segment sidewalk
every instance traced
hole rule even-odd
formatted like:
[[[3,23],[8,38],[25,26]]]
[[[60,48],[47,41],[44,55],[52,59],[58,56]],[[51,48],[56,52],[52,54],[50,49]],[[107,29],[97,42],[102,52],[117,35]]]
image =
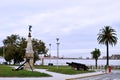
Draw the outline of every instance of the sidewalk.
[[[13,78],[7,77],[9,78],[0,77],[0,80],[71,80],[83,77],[93,76],[97,75],[106,74],[102,72],[96,72],[88,73],[73,75],[69,75],[61,74],[53,72],[46,71],[45,69],[34,69],[34,71],[46,73],[51,75],[53,77],[36,77],[38,78],[34,77],[30,78],[29,77],[25,78],[11,77]]]

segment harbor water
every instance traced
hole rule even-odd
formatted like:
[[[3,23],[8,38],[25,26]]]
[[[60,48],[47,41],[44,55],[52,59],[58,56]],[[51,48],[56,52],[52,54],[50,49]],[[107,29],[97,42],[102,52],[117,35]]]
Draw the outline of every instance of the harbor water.
[[[67,65],[66,62],[70,62],[68,63],[75,62],[80,63],[88,65],[95,65],[95,60],[93,59],[44,59],[44,65],[48,65],[49,63],[53,63],[53,65],[58,65],[56,64],[61,65]],[[120,66],[120,60],[109,60],[109,64],[112,65],[116,65]],[[99,60],[98,61],[98,65],[106,65],[106,60],[104,59],[105,60],[101,59]],[[39,65],[43,62],[40,60],[38,61],[34,64]]]

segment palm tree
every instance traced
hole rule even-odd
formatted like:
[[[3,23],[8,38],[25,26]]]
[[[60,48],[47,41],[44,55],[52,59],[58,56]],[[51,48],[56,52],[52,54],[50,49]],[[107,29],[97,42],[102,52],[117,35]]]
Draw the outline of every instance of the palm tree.
[[[102,30],[101,28],[97,38],[99,44],[103,44],[106,45],[107,53],[107,61],[106,66],[109,66],[109,44],[113,46],[115,46],[117,42],[118,37],[117,39],[116,34],[117,36],[115,29],[111,29],[113,28],[109,26],[105,26]]]
[[[97,70],[97,61],[99,56],[100,58],[101,53],[99,49],[95,48],[95,50],[91,52],[92,56],[93,59],[94,57],[95,61],[96,68]]]

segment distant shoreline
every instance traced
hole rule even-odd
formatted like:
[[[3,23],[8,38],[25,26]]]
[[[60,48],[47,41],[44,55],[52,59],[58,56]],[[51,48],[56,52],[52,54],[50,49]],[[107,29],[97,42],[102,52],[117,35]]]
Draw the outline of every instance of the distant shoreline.
[[[79,58],[56,58],[44,57],[44,59],[67,59],[80,60],[95,60],[90,58],[89,59],[81,58],[83,59]],[[120,60],[120,59],[108,59],[111,60]],[[4,59],[1,55],[0,58],[0,59]],[[102,58],[98,59],[99,60],[107,60],[105,59],[100,59]]]
[[[95,60],[90,58],[88,59],[86,59],[82,58],[84,59],[78,58],[52,58],[46,57],[43,59],[67,59],[80,60]],[[111,60],[120,60],[120,59],[108,59]],[[97,59],[100,60],[107,60],[105,59]]]

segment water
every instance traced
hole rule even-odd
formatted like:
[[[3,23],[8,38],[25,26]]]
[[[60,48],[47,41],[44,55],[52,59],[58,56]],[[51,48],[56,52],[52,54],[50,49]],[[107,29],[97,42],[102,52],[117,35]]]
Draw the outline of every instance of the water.
[[[95,60],[93,59],[88,60],[84,59],[86,60],[80,59],[58,59],[58,65],[67,65],[66,62],[71,62],[69,63],[74,62],[85,64],[88,65],[95,65]],[[53,63],[53,65],[57,65],[57,59],[44,59],[44,65],[48,65],[48,63]],[[120,65],[120,60],[109,60],[109,64],[112,65]],[[98,65],[106,65],[106,60],[98,60]],[[36,64],[39,65],[42,63],[41,61],[37,61]]]
[[[1,64],[6,61],[5,60],[4,58],[0,58],[0,64]]]
[[[58,65],[67,65],[66,62],[70,62],[68,63],[75,62],[80,63],[88,65],[95,65],[95,60],[93,59],[85,60],[87,59],[58,59]],[[53,65],[57,65],[57,59],[44,59],[44,65],[48,65],[48,63],[53,63]],[[119,65],[120,67],[120,60],[109,60],[109,64],[112,65]],[[106,65],[106,60],[98,60],[98,65]],[[37,65],[40,65],[42,62],[40,59],[38,62],[37,60],[35,64]],[[1,64],[6,61],[2,58],[0,58],[0,64]]]

